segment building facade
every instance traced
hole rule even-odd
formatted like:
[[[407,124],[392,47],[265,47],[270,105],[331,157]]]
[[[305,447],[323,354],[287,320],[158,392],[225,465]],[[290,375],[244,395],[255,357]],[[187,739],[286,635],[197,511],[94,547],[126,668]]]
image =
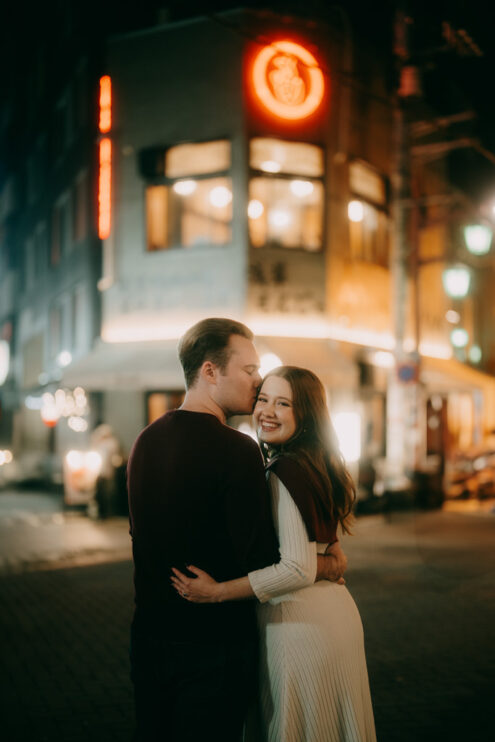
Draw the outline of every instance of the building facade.
[[[410,425],[415,451],[408,468],[423,467],[427,458],[478,443],[495,424],[494,379],[480,369],[493,362],[486,317],[494,310],[490,297],[482,290],[452,308],[442,289],[441,268],[457,229],[448,215],[433,205],[425,210],[415,238],[418,260],[403,298],[409,359],[402,370],[394,367],[394,300],[390,267],[393,256],[391,181],[394,177],[393,132],[394,91],[386,84],[388,59],[367,37],[356,39],[346,24],[325,25],[253,11],[236,11],[216,16],[160,25],[106,39],[102,54],[77,64],[51,104],[49,134],[39,125],[17,171],[5,182],[1,198],[3,226],[0,325],[12,358],[2,389],[4,438],[20,459],[30,452],[55,455],[55,468],[68,448],[88,448],[90,431],[101,420],[111,425],[126,453],[141,428],[180,401],[184,385],[176,354],[177,339],[188,326],[205,316],[229,316],[246,322],[255,332],[263,366],[281,363],[309,366],[323,379],[343,452],[355,468],[386,459],[387,397],[390,375],[398,373],[413,401]],[[471,326],[470,343],[462,354],[452,348],[447,312],[451,310]],[[429,189],[446,185],[443,172],[425,178]],[[492,261],[480,272],[479,287],[492,267]],[[432,253],[441,259],[426,265],[426,257]],[[475,344],[482,356],[467,354]]]

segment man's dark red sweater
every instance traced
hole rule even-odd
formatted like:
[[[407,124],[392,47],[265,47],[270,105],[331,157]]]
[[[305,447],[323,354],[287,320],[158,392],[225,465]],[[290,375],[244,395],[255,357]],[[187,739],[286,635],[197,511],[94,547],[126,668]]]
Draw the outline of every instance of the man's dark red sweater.
[[[179,597],[170,583],[171,566],[183,569],[190,563],[205,570],[219,581],[241,577],[254,570],[278,561],[279,556],[261,455],[258,446],[247,436],[223,424],[213,415],[176,409],[166,414],[142,431],[135,443],[128,463],[128,486],[131,530],[135,570],[135,603],[134,630],[141,635],[173,641],[203,642],[236,641],[252,637],[255,630],[254,600],[208,605],[191,604]]]

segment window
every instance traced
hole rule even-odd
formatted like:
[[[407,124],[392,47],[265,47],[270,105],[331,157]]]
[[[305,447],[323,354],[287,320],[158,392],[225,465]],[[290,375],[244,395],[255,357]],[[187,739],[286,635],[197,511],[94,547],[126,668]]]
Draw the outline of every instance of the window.
[[[370,262],[385,266],[388,266],[388,220],[386,214],[374,206],[365,202],[352,201],[350,205],[350,212],[355,205],[357,215],[353,218],[349,216],[349,232],[350,256],[352,260]]]
[[[36,164],[34,155],[28,156],[27,165],[27,185],[28,203],[31,204],[35,202],[37,195]]]
[[[88,217],[88,181],[87,172],[85,171],[78,176],[74,185],[73,194],[73,208],[72,237],[75,242],[81,241],[85,239],[87,235]]]
[[[169,392],[150,392],[147,396],[147,424],[150,424],[167,412],[171,410],[176,409],[184,402],[184,391],[171,391]]]
[[[54,306],[50,312],[50,342],[49,346],[50,350],[50,358],[55,360],[62,347],[62,311],[61,306]]]
[[[25,241],[25,252],[24,259],[25,263],[24,268],[24,279],[25,283],[24,286],[26,291],[28,292],[32,290],[34,286],[36,277],[35,270],[35,242],[32,237]]]
[[[37,224],[35,231],[35,273],[38,278],[43,274],[46,269],[48,258],[48,251],[47,236],[46,223],[43,221]]]
[[[51,135],[52,143],[52,153],[56,160],[60,159],[63,155],[70,142],[72,135],[72,122],[71,99],[70,89],[64,96],[60,98],[55,107],[53,115],[53,122]]]
[[[253,247],[258,248],[265,246],[303,249],[309,251],[318,251],[322,249],[323,240],[324,168],[322,149],[312,144],[284,141],[267,138],[254,138],[250,144],[250,158],[251,176],[249,186],[248,220],[250,241]]]
[[[68,196],[64,195],[58,200],[53,209],[52,216],[52,230],[51,253],[51,264],[55,265],[59,263],[62,256],[66,254],[69,250],[71,245],[70,232],[70,204]]]
[[[73,293],[71,299],[71,349],[77,353],[83,348],[87,318],[86,305],[86,294],[84,285],[77,285]]]
[[[368,262],[384,266],[388,265],[389,242],[388,233],[388,217],[386,209],[386,190],[384,178],[364,163],[356,161],[350,164],[350,189],[353,197],[348,206],[349,232],[349,253],[352,260]]]
[[[88,119],[89,96],[88,95],[87,64],[83,59],[76,73],[74,80],[74,90],[72,98],[74,128],[77,130],[86,126]]]
[[[27,160],[27,194],[29,203],[32,205],[41,194],[45,177],[46,167],[46,136],[42,133],[38,138],[35,147]]]
[[[165,151],[161,176],[153,178],[154,183],[148,183],[146,190],[146,215],[147,251],[155,251],[177,246],[188,247],[201,244],[224,245],[232,240],[232,181],[228,174],[231,163],[231,146],[227,140],[178,145]]]

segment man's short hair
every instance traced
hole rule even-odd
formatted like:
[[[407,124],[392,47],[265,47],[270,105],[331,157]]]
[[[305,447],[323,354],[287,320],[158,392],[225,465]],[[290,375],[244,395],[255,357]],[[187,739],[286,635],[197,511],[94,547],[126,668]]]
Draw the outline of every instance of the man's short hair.
[[[186,385],[186,389],[194,386],[200,369],[203,363],[208,360],[215,364],[224,372],[229,361],[231,352],[228,348],[230,337],[234,335],[239,335],[253,341],[253,334],[248,327],[237,321],[224,318],[209,318],[200,321],[191,327],[180,339],[178,349],[179,357],[184,373]]]

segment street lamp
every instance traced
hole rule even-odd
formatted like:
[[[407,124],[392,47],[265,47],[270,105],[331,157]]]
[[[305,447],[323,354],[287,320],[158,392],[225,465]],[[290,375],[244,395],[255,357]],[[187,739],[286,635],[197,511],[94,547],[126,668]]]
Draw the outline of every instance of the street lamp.
[[[477,345],[472,345],[468,352],[468,355],[469,359],[472,363],[476,364],[480,362],[482,357],[482,352],[481,348]]]
[[[467,331],[463,328],[455,328],[450,335],[451,342],[454,347],[458,349],[461,349],[466,347],[469,341],[469,335]]]
[[[464,236],[467,248],[472,254],[479,256],[485,255],[489,252],[492,240],[492,230],[488,225],[480,224],[475,225],[469,225],[464,228]]]
[[[446,293],[452,298],[464,298],[469,291],[471,279],[471,274],[468,268],[461,264],[457,264],[443,271],[442,280]]]

